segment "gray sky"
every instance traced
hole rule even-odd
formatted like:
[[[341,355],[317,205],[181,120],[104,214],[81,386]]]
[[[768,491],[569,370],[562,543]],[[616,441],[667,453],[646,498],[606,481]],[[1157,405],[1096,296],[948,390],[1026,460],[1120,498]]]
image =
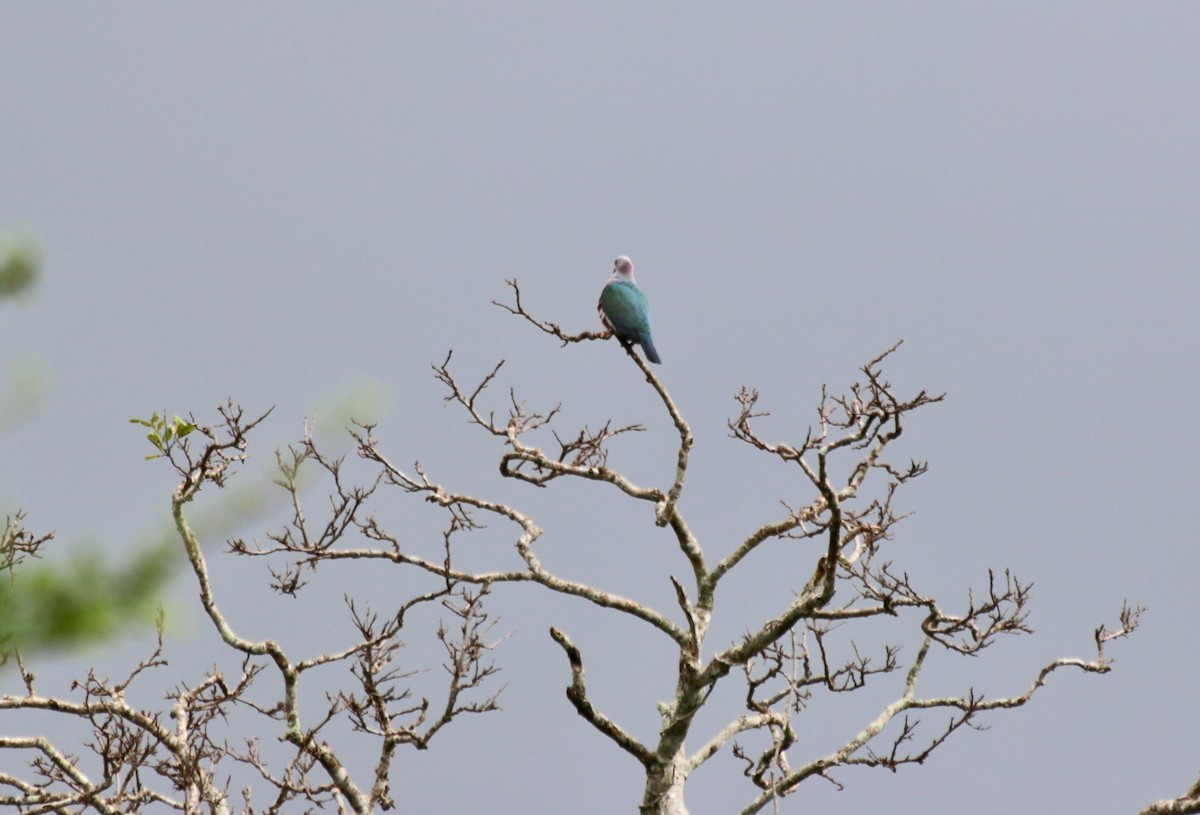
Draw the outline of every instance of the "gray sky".
[[[45,275],[32,301],[0,310],[0,362],[40,359],[51,393],[35,417],[0,440],[0,506],[26,508],[34,528],[56,528],[62,546],[95,540],[116,551],[158,530],[174,483],[126,420],[161,409],[209,418],[226,398],[275,413],[252,449],[262,467],[315,410],[350,388],[375,387],[383,400],[380,435],[394,461],[420,459],[440,481],[518,502],[538,513],[550,566],[672,610],[668,573],[684,567],[666,535],[607,491],[566,488],[533,495],[495,475],[497,448],[443,406],[428,367],[452,348],[465,376],[509,358],[504,380],[537,407],[563,402],[568,423],[644,422],[651,432],[615,446],[611,461],[642,483],[668,484],[673,472],[670,427],[634,369],[612,343],[560,348],[488,303],[517,275],[530,308],[570,330],[597,329],[593,304],[617,254],[630,254],[652,306],[662,375],[698,437],[684,508],[708,552],[724,552],[800,488],[796,475],[726,438],[738,385],[759,387],[773,439],[802,439],[824,382],[842,389],[866,359],[906,337],[888,375],[901,392],[948,391],[948,400],[910,423],[900,455],[930,460],[930,473],[906,490],[893,560],[949,603],[1005,566],[1035,584],[1033,637],[1007,641],[967,664],[939,658],[928,668],[928,690],[1015,694],[1054,656],[1089,656],[1093,628],[1114,619],[1124,597],[1150,607],[1141,633],[1112,647],[1116,670],[1104,677],[1063,672],[1023,711],[987,718],[991,730],[961,734],[919,769],[838,773],[846,791],[815,781],[785,803],[782,811],[1129,812],[1186,788],[1197,772],[1196,614],[1195,425],[1200,189],[1200,5],[1183,3],[767,3],[737,10],[679,4],[493,4],[449,11],[440,4],[321,6],[4,4],[0,9],[0,230],[24,227],[44,248]],[[642,737],[652,734],[672,681],[670,660],[636,656],[654,638],[578,605],[517,588],[496,597],[503,623],[504,712],[457,723],[425,754],[398,757],[393,790],[414,811],[472,811],[483,794],[500,811],[603,813],[634,810],[642,789],[639,767],[576,716],[561,693],[570,677],[547,625],[563,624],[584,650],[596,701]],[[895,692],[891,684],[872,697],[829,699],[810,713],[792,764],[844,742]],[[261,563],[216,566],[236,623],[262,636],[298,613],[292,600],[239,604],[263,582]],[[728,760],[700,770],[687,789],[693,815],[730,812],[753,793]],[[709,643],[718,646],[755,622],[769,568],[736,584]],[[174,633],[177,648],[204,652],[207,635],[197,617]],[[509,537],[499,527],[472,549],[510,563]],[[43,675],[75,676],[96,654],[46,665]],[[177,612],[192,615],[191,584],[178,581]]]

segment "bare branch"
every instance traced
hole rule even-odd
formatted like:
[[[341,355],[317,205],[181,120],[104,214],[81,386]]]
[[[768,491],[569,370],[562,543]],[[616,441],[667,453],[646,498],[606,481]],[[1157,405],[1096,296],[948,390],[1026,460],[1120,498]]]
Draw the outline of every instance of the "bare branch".
[[[1142,810],[1138,815],[1191,815],[1195,813],[1200,813],[1200,777],[1188,791],[1178,798],[1158,801]]]
[[[512,291],[514,301],[512,305],[495,300],[492,303],[510,313],[521,317],[542,331],[558,339],[564,347],[568,344],[593,340],[605,340],[612,336],[611,332],[607,330],[600,332],[583,331],[577,334],[570,334],[563,331],[558,324],[552,322],[539,320],[527,312],[522,304],[520,291],[516,278],[504,280]]]
[[[367,538],[392,544],[389,550],[348,550],[324,553],[326,559],[363,558],[381,558],[416,566],[446,579],[477,584],[490,584],[518,581],[532,581],[554,591],[583,598],[601,607],[612,608],[642,619],[678,642],[686,642],[686,635],[680,627],[664,615],[640,603],[577,581],[561,578],[548,571],[534,552],[533,544],[543,533],[531,517],[508,505],[463,494],[451,493],[428,478],[418,463],[412,476],[392,464],[379,450],[369,428],[352,432],[359,445],[359,456],[382,465],[386,480],[410,493],[424,494],[427,500],[448,510],[457,529],[468,529],[474,527],[468,512],[477,510],[501,517],[517,525],[522,530],[514,545],[526,565],[525,571],[473,573],[459,571],[444,563],[438,563],[403,552],[398,540],[387,534],[373,519],[361,524],[361,530]]]
[[[653,752],[616,724],[594,708],[587,695],[586,683],[581,653],[567,635],[557,628],[550,628],[550,635],[554,640],[566,653],[571,668],[572,680],[567,690],[567,696],[581,716],[645,766],[655,765],[656,758]]]
[[[980,712],[1019,707],[1027,703],[1053,672],[1064,667],[1074,667],[1090,673],[1106,673],[1110,668],[1104,650],[1105,643],[1136,631],[1141,610],[1123,606],[1120,617],[1122,626],[1113,632],[1101,627],[1096,633],[1097,656],[1095,660],[1059,659],[1045,665],[1026,691],[1018,696],[987,700],[970,691],[967,696],[918,698],[915,693],[917,680],[935,637],[927,634],[907,674],[903,696],[883,709],[878,717],[835,752],[807,763],[772,784],[743,810],[743,815],[759,811],[772,801],[791,792],[806,779],[818,775],[823,776],[831,768],[838,766],[879,766],[894,770],[904,764],[920,764],[954,732],[963,726],[974,727],[973,720]],[[918,748],[905,749],[915,738],[917,722],[906,717],[901,720],[900,730],[886,752],[875,752],[868,746],[897,717],[911,710],[930,710],[934,709],[957,710],[941,731]]]

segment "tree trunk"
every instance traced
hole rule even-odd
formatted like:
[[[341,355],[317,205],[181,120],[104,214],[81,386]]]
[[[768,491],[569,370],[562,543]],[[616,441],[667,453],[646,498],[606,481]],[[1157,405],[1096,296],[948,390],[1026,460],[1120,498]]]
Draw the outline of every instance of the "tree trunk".
[[[660,766],[647,769],[647,780],[643,802],[639,810],[642,815],[689,815],[684,801],[684,784],[688,773],[682,766],[684,759],[684,752],[681,746],[672,761]]]

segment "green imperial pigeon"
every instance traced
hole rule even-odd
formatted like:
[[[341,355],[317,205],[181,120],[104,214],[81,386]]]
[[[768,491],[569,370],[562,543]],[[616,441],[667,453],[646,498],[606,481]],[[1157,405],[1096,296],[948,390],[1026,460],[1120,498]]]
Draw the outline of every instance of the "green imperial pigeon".
[[[613,274],[603,289],[599,299],[597,310],[603,324],[614,333],[624,346],[634,343],[641,345],[647,359],[653,363],[662,364],[652,342],[648,300],[635,284],[633,264],[628,257],[621,256],[615,259]]]

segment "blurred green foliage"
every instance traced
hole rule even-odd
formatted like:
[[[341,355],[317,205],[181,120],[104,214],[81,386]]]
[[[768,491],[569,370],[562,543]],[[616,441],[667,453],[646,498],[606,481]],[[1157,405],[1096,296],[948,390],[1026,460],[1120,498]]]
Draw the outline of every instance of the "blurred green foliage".
[[[68,649],[99,643],[127,630],[132,623],[153,624],[157,618],[160,589],[172,573],[178,558],[173,546],[162,545],[119,564],[109,564],[98,550],[73,548],[70,558],[59,559],[54,563],[27,565],[13,569],[6,579],[0,580],[0,653],[18,649],[23,652]]]
[[[313,423],[316,430],[328,437],[333,444],[344,443],[350,440],[344,430],[354,422],[369,424],[377,423],[386,411],[385,389],[375,379],[361,378],[346,383],[337,391],[318,405],[313,414]]]
[[[0,301],[28,291],[37,279],[40,266],[39,254],[34,243],[26,238],[9,238],[0,243]]]

